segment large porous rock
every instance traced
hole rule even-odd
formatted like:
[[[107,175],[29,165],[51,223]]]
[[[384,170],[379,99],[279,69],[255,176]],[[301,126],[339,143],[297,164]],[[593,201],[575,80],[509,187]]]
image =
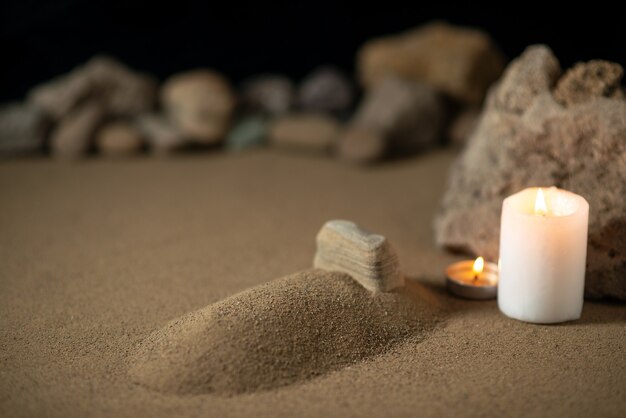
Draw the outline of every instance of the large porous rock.
[[[39,109],[29,105],[18,103],[13,103],[0,106],[0,157],[5,157],[22,155],[40,151],[44,143],[45,137],[49,127],[49,121]]]
[[[446,117],[446,108],[442,99],[436,91],[428,85],[396,78],[389,78],[370,90],[340,140],[337,151],[340,157],[353,162],[364,163],[375,161],[390,153],[406,154],[424,150],[436,144],[440,136]]]
[[[262,113],[267,115],[274,116],[282,115],[290,111],[294,101],[295,89],[290,79],[280,75],[263,75],[244,81],[240,90],[242,108],[247,111]]]
[[[341,127],[339,123],[332,117],[320,114],[312,114],[302,113],[300,114],[292,114],[276,119],[269,128],[268,135],[268,142],[273,146],[281,149],[321,154],[328,153],[335,145],[338,139]]]
[[[94,134],[102,123],[105,116],[105,112],[103,106],[98,102],[88,102],[74,110],[60,121],[56,126],[53,131],[50,138],[50,149],[53,156],[64,159],[72,159],[80,157],[87,153],[91,148]]]
[[[69,73],[38,86],[28,93],[28,102],[39,108],[55,120],[61,119],[86,101],[97,101],[106,113],[115,116],[124,116],[133,115],[151,109],[155,104],[157,88],[157,81],[150,76],[130,70],[121,63],[107,56],[96,56],[83,65],[78,67]]]
[[[235,97],[227,80],[221,75],[213,71],[200,69],[174,75],[168,79],[162,87],[161,98],[164,109],[167,115],[185,134],[189,138],[195,142],[203,144],[210,144],[220,142],[225,136],[228,131],[235,106]]]
[[[505,60],[488,35],[480,30],[454,26],[440,22],[434,22],[398,35],[389,36],[372,40],[365,44],[358,53],[358,71],[360,80],[366,88],[370,88],[392,75],[427,83],[464,103],[480,103],[483,99],[488,87],[501,74]]]
[[[297,103],[299,108],[305,111],[334,113],[339,114],[349,109],[352,103],[354,95],[353,87],[349,79],[340,71],[333,67],[320,67],[309,74],[302,82],[298,90],[297,97]]]
[[[557,186],[584,196],[590,204],[589,239],[586,284],[586,296],[595,298],[606,296],[626,300],[626,171],[626,102],[617,91],[620,81],[612,71],[604,72],[607,76],[600,81],[596,61],[578,65],[561,77],[558,61],[546,46],[532,46],[512,63],[489,96],[482,117],[465,150],[453,167],[441,209],[435,220],[436,239],[439,245],[485,256],[493,261],[498,259],[499,225],[502,199],[528,186]],[[562,92],[573,90],[563,85],[576,86],[604,85],[602,89],[584,87],[584,96],[578,88],[574,101]],[[554,99],[558,93],[567,108]],[[616,64],[603,68],[615,68]]]

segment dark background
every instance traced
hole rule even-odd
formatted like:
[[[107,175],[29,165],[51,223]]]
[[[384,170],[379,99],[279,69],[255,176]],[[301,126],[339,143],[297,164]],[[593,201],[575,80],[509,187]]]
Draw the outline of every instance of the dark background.
[[[236,82],[247,76],[264,72],[282,72],[297,80],[319,64],[336,64],[350,73],[354,70],[354,58],[358,47],[371,37],[401,31],[432,19],[443,19],[458,24],[480,27],[490,33],[507,57],[512,58],[520,54],[528,44],[547,43],[555,52],[564,67],[577,61],[601,58],[626,64],[626,12],[626,7],[590,1],[583,7],[542,2],[501,2],[498,6],[469,2],[402,2],[384,1],[353,3],[327,1],[242,2],[238,1],[210,2],[178,0],[163,4],[145,0],[110,1],[102,0],[19,0],[5,0],[0,3],[0,46],[2,53],[0,69],[0,101],[21,98],[31,86],[67,71],[99,52],[109,53],[132,67],[156,74],[161,79],[177,71],[203,66],[215,68]]]

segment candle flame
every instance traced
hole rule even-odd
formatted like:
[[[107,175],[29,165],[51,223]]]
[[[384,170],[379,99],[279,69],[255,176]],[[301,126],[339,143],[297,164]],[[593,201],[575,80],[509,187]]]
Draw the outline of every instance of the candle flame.
[[[542,188],[539,188],[537,192],[535,202],[534,208],[534,212],[536,215],[540,215],[545,216],[548,212],[547,206]]]
[[[472,269],[475,275],[478,275],[483,271],[484,267],[484,259],[483,257],[479,257],[474,261]]]

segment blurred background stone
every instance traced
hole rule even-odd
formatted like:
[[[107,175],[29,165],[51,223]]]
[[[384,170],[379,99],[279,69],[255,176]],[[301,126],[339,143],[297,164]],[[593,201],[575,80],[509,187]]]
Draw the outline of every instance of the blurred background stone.
[[[324,112],[338,114],[348,111],[353,102],[354,94],[353,87],[349,79],[339,69],[329,66],[324,66],[312,71],[302,82],[298,90],[297,97],[298,108],[304,111],[319,112]]]
[[[113,157],[122,157],[136,154],[140,151],[143,144],[143,139],[141,133],[137,127],[130,123],[125,121],[114,121],[103,125],[98,131],[96,135],[96,146],[99,152],[103,155]]]
[[[291,80],[284,76],[271,74],[254,77],[243,82],[240,90],[242,106],[245,111],[258,112],[273,116],[283,115],[291,110],[294,101],[295,89]]]
[[[395,76],[426,83],[462,103],[475,104],[481,103],[490,84],[498,78],[505,64],[505,59],[487,34],[481,30],[455,26],[441,22],[435,22],[398,34],[370,40],[358,51],[358,65],[359,79],[368,90],[391,76]]]
[[[0,107],[0,157],[21,156],[19,155],[31,154],[42,150],[47,132],[49,128],[49,121],[45,116],[42,111],[30,105],[19,103],[10,103]]]
[[[182,131],[162,115],[154,113],[148,113],[137,116],[134,121],[136,125],[149,147],[150,151],[156,154],[168,154],[183,147],[188,143]]]
[[[226,139],[226,148],[231,151],[236,152],[243,151],[251,148],[255,148],[265,144],[268,127],[268,122],[266,118],[258,115],[256,116],[246,116],[237,121],[229,133]]]
[[[206,144],[212,144],[222,141],[228,131],[235,106],[236,99],[227,80],[221,75],[211,70],[200,69],[174,75],[165,82],[161,90],[161,101],[167,117],[184,132],[185,136],[197,143]]]
[[[85,64],[76,68],[66,75],[61,76],[33,88],[28,95],[28,102],[39,108],[56,121],[61,119],[86,101],[98,102],[104,112],[110,115],[119,116],[129,116],[152,109],[155,104],[157,85],[156,80],[148,75],[132,71],[123,64],[108,56],[99,55],[94,57]]]
[[[72,159],[84,156],[91,148],[94,133],[101,124],[105,116],[105,111],[99,101],[92,101],[82,105],[63,118],[55,127],[50,139],[50,148],[53,156],[65,159]]]
[[[371,162],[382,158],[390,153],[409,154],[424,150],[434,146],[439,142],[446,117],[446,107],[441,97],[433,88],[425,84],[391,77],[381,82],[369,91],[350,122],[347,130],[342,137],[338,150],[340,157],[353,162]]]

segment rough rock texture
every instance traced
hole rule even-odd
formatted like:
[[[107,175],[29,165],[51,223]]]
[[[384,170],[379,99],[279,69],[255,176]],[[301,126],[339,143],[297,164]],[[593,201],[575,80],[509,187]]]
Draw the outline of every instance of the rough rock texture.
[[[433,146],[438,142],[446,116],[446,108],[440,96],[429,85],[393,78],[389,78],[370,90],[349,124],[348,128],[341,138],[338,149],[339,156],[347,160],[357,162],[369,162],[377,160],[389,153],[410,153],[420,151]]]
[[[0,106],[0,157],[23,155],[41,150],[49,127],[49,122],[42,112],[36,108],[27,104],[15,103]]]
[[[292,114],[278,119],[273,122],[269,129],[268,136],[268,140],[271,145],[276,147],[285,149],[315,153],[328,153],[336,143],[340,132],[340,125],[336,120],[329,116],[318,114],[304,114]]]
[[[314,259],[314,267],[326,270],[346,273],[367,289],[374,292],[380,291],[385,292],[404,286],[404,277],[400,270],[397,254],[387,239],[381,235],[371,233],[361,228],[351,221],[339,220],[333,220],[327,222],[319,232],[316,239],[317,249]]]
[[[241,91],[241,100],[243,108],[248,111],[259,112],[272,116],[282,115],[290,111],[294,100],[295,89],[292,82],[286,77],[279,75],[262,75],[246,81],[242,84]]]
[[[440,245],[482,255],[497,261],[500,211],[503,198],[529,186],[557,186],[584,196],[590,204],[589,237],[586,284],[586,296],[595,298],[605,296],[626,300],[626,178],[626,101],[621,97],[601,97],[595,89],[584,101],[576,94],[578,102],[564,107],[556,101],[550,88],[560,85],[559,62],[546,46],[532,46],[511,64],[489,97],[480,122],[466,149],[453,168],[441,209],[435,221],[436,239]],[[600,85],[597,73],[582,70],[578,69],[566,74],[565,85]],[[610,75],[603,85],[616,83]],[[614,96],[614,89],[608,88],[605,93]]]
[[[415,284],[398,292],[371,294],[345,274],[320,270],[308,270],[275,280],[242,292],[173,320],[141,342],[132,356],[130,376],[133,381],[153,390],[169,394],[201,394],[210,393],[228,395],[268,390],[313,378],[351,365],[361,360],[384,353],[397,344],[410,338],[415,345],[425,339],[439,322],[439,306],[427,290]]]
[[[167,154],[177,149],[184,147],[188,143],[182,131],[162,115],[154,113],[148,113],[137,116],[134,121],[137,127],[148,144],[151,151],[157,154]]]
[[[143,139],[141,133],[137,127],[128,122],[117,121],[111,122],[101,127],[96,134],[96,147],[101,154],[114,157],[125,156],[136,154],[140,151],[143,144]]]
[[[101,124],[105,115],[105,111],[102,105],[98,102],[90,102],[80,106],[65,117],[57,124],[50,138],[50,149],[54,157],[73,159],[80,157],[87,153],[91,147],[94,133]]]
[[[523,114],[537,98],[540,92],[548,92],[553,87],[561,73],[561,68],[557,59],[548,48],[540,47],[529,47],[521,59],[518,58],[515,62],[508,66],[503,77],[498,82],[498,86],[492,94],[492,100],[496,102],[488,108],[492,107],[499,110],[504,114]]]
[[[349,79],[340,71],[332,67],[322,67],[315,70],[303,80],[298,90],[297,97],[297,103],[299,108],[305,111],[334,113],[338,114],[349,109],[352,103],[354,95],[353,87]]]
[[[107,56],[96,56],[83,65],[64,75],[36,87],[28,95],[28,101],[57,121],[87,101],[93,102],[97,101],[106,113],[112,115],[127,116],[150,110],[155,104],[157,88],[156,80],[145,74],[135,72],[129,69],[119,62]]]
[[[434,22],[399,35],[389,36],[372,40],[365,44],[358,53],[358,71],[360,80],[366,88],[371,88],[391,75],[427,83],[461,102],[476,104],[482,102],[488,87],[501,74],[505,60],[487,34],[478,30],[454,26],[440,22]]]
[[[236,152],[260,146],[264,144],[267,136],[268,122],[265,117],[260,116],[248,116],[241,119],[233,126],[226,139],[226,147],[228,150]]]
[[[161,92],[161,100],[165,111],[170,120],[178,126],[188,138],[198,143],[210,144],[222,141],[229,129],[232,114],[235,107],[235,97],[226,78],[213,71],[200,69],[174,75],[164,82]]]
[[[559,81],[554,93],[556,101],[566,106],[584,102],[593,97],[610,97],[619,98],[623,97],[623,93],[621,89],[621,79],[623,75],[623,68],[618,64],[600,60],[594,60],[584,63],[579,63],[569,70],[566,73]]]

